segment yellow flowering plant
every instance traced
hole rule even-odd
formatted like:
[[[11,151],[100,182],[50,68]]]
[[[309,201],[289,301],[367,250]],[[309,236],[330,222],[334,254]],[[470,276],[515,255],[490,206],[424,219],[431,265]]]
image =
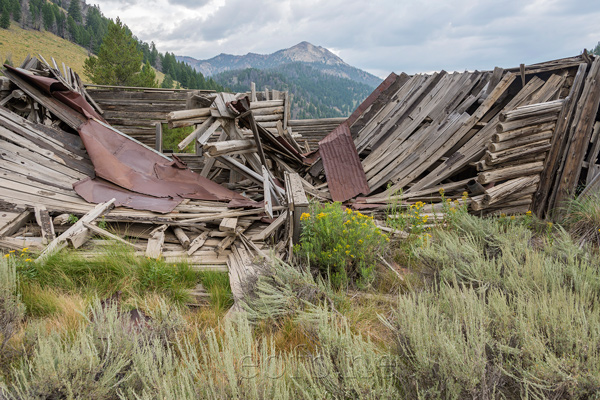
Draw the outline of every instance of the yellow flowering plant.
[[[300,245],[295,248],[296,252],[312,266],[316,268],[321,275],[329,278],[335,288],[339,288],[350,285],[366,286],[372,281],[378,255],[383,253],[387,247],[389,239],[374,223],[372,217],[363,214],[359,211],[353,211],[343,207],[339,202],[327,205],[311,204],[309,211],[301,216],[303,230]]]

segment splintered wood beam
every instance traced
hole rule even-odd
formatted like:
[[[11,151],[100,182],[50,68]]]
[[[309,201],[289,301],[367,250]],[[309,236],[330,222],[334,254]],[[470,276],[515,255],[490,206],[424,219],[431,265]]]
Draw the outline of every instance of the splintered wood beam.
[[[99,235],[118,242],[132,247],[137,250],[143,250],[143,246],[136,245],[123,239],[122,238],[107,231],[95,225],[90,223],[84,222],[83,225],[91,231]]]
[[[31,216],[31,212],[27,210],[19,214],[13,219],[4,226],[5,227],[0,228],[0,237],[4,237],[13,235],[15,233],[28,222]]]
[[[145,253],[145,256],[153,259],[157,259],[161,256],[165,238],[165,231],[169,225],[163,225],[151,231],[150,236]]]
[[[272,190],[271,183],[268,170],[262,165],[263,179],[264,206],[265,211],[270,218],[273,218],[273,206],[271,194]]]
[[[48,211],[45,206],[41,205],[37,205],[34,209],[35,218],[37,223],[41,229],[42,239],[42,243],[46,244],[55,239],[55,233],[53,223]]]
[[[209,231],[205,231],[199,235],[191,242],[189,247],[187,251],[187,255],[190,256],[203,246],[207,239],[209,235]]]
[[[176,237],[184,249],[185,250],[189,249],[190,243],[190,239],[180,227],[176,227],[172,229]]]
[[[219,226],[219,230],[223,232],[235,232],[236,227],[238,222],[238,218],[236,217],[232,217],[234,218],[223,218]]]
[[[280,213],[280,216],[262,231],[258,233],[249,238],[253,241],[263,241],[275,232],[276,232],[279,227],[284,224],[287,219],[287,213]]]
[[[196,138],[207,130],[216,120],[212,117],[207,119],[191,133],[178,144],[178,149],[181,150],[185,149],[189,144],[193,142]]]
[[[96,205],[92,210],[87,213],[62,234],[52,241],[48,245],[36,260],[36,262],[41,262],[46,260],[51,255],[63,248],[67,245],[67,241],[73,237],[77,237],[81,235],[81,231],[89,231],[83,224],[93,222],[94,220],[108,211],[113,207],[116,200],[115,197],[109,201]]]

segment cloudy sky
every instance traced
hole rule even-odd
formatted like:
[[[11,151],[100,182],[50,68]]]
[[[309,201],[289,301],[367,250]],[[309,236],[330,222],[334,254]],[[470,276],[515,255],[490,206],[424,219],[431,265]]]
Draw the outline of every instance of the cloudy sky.
[[[240,55],[250,52],[267,54],[305,41],[328,48],[350,64],[384,78],[390,71],[413,73],[440,70],[491,69],[495,66],[513,67],[523,63],[529,64],[579,54],[585,47],[590,48],[600,41],[600,1],[594,0],[290,0],[93,0],[108,18],[120,17],[141,40],[155,42],[159,51],[205,59],[224,53]]]

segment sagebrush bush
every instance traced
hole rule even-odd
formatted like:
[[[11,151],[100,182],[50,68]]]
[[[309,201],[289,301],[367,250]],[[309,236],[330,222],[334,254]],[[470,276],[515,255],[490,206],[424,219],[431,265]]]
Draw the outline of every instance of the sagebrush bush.
[[[8,257],[1,255],[0,262],[0,366],[4,363],[5,348],[8,342],[17,332],[24,317],[25,307],[21,300],[18,291],[18,282],[14,258],[7,254]]]
[[[596,396],[600,387],[600,261],[576,245],[567,234],[558,234],[552,245],[548,242],[539,250],[532,245],[532,233],[524,223],[501,224],[496,220],[463,215],[455,221],[456,230],[436,232],[430,246],[416,248],[415,253],[437,276],[430,287],[423,291],[401,296],[395,316],[385,320],[396,335],[396,350],[402,367],[397,370],[400,385],[407,397],[456,398],[522,398],[588,398]]]
[[[303,228],[300,244],[297,248],[297,252],[313,266],[317,268],[321,275],[328,277],[334,286],[338,288],[352,284],[367,285],[373,280],[373,272],[379,256],[384,253],[389,239],[374,223],[372,218],[359,212],[348,209],[344,209],[340,203],[335,203],[324,205],[312,203],[308,212],[301,216]]]

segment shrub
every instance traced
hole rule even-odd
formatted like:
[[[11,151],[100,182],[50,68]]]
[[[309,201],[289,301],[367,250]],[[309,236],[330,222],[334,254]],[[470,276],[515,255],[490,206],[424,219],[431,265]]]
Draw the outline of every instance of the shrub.
[[[583,198],[577,198],[567,201],[562,211],[562,224],[567,227],[574,236],[578,237],[581,243],[592,243],[600,247],[600,193],[595,193]]]
[[[310,206],[310,212],[302,215],[303,230],[298,252],[310,265],[316,267],[321,276],[327,276],[335,287],[339,288],[354,283],[364,287],[373,279],[373,272],[377,262],[377,257],[386,251],[386,243],[390,240],[374,223],[372,218],[364,215],[358,211],[344,210],[339,202],[323,206],[315,203]]]
[[[385,320],[396,336],[395,349],[401,363],[396,373],[406,398],[497,398],[586,398],[595,397],[600,386],[600,315],[600,262],[592,254],[576,245],[564,231],[559,231],[552,245],[547,241],[539,251],[531,245],[533,239],[527,223],[516,222],[504,224],[495,219],[483,219],[463,214],[455,219],[455,228],[452,232],[438,231],[430,246],[416,248],[415,252],[430,269],[437,272],[437,278],[430,287],[423,291],[402,296],[394,316]]]
[[[2,361],[5,348],[8,342],[16,333],[24,316],[25,306],[21,301],[19,293],[17,292],[18,282],[17,278],[14,258],[9,253],[0,257],[0,361]]]

